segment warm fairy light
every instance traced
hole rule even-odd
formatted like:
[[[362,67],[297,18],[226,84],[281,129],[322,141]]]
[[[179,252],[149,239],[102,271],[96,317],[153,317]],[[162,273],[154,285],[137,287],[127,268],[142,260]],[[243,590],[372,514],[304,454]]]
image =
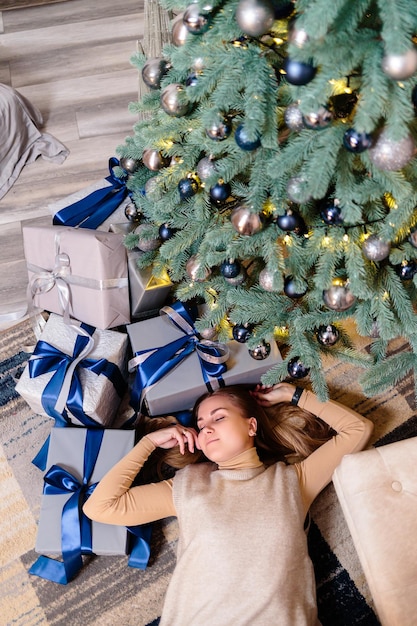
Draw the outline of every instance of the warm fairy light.
[[[363,243],[369,236],[369,233],[362,233],[359,237],[359,241]]]
[[[286,234],[283,239],[283,240],[286,245],[290,245],[291,241],[291,237],[287,234]]]
[[[273,42],[277,45],[281,45],[285,42],[284,41],[283,39],[279,37],[275,37],[274,39],[273,37]]]
[[[390,210],[397,209],[398,207],[397,203],[394,197],[391,193],[387,192],[386,192],[383,197],[386,204]]]
[[[329,236],[327,235],[325,235],[322,240],[322,246],[324,247],[328,247],[330,243],[331,240]]]
[[[347,233],[345,233],[343,237],[343,241],[347,243],[348,241],[349,243],[349,237]]]
[[[276,340],[283,339],[287,338],[289,334],[289,331],[288,327],[284,326],[279,327],[275,325],[274,330],[274,337]]]
[[[386,290],[383,294],[383,300],[385,300],[389,299],[389,294]]]

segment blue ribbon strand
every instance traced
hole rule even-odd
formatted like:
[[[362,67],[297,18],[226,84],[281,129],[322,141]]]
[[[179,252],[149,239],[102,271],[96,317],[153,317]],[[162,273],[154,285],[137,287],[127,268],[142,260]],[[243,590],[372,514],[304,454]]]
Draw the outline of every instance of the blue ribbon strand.
[[[111,215],[129,194],[126,184],[126,180],[115,176],[113,169],[116,166],[120,166],[119,160],[112,156],[109,160],[109,176],[105,178],[111,185],[95,191],[84,198],[60,210],[53,216],[53,225],[77,226],[82,228],[95,229]]]
[[[170,307],[165,307],[161,310],[167,314],[170,320],[185,335],[161,347],[135,352],[135,358],[148,354],[146,358],[137,365],[135,379],[131,394],[131,406],[137,411],[141,411],[144,397],[148,388],[160,380],[193,352],[197,351],[204,382],[209,390],[211,389],[210,378],[216,378],[221,386],[225,386],[222,375],[227,369],[224,359],[224,352],[225,346],[214,342],[200,341],[197,331],[194,326],[194,321],[182,303],[177,301]],[[205,360],[204,355],[207,355],[209,360]],[[169,314],[171,309],[174,314]]]

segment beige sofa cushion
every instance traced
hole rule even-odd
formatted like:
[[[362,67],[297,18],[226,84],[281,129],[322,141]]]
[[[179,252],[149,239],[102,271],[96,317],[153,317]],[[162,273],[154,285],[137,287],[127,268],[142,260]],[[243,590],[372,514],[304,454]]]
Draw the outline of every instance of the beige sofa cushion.
[[[406,440],[345,456],[333,476],[334,486],[373,598],[378,616],[383,626],[415,626],[417,622],[417,436]]]

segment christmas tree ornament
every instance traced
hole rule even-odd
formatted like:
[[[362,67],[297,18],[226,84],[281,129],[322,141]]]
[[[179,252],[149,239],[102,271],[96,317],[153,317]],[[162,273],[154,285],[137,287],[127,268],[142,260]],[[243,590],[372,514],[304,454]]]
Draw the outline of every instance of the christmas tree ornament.
[[[209,269],[202,266],[201,262],[196,255],[191,255],[186,264],[186,273],[193,281],[198,282],[203,282],[210,276],[211,272]],[[200,278],[200,272],[202,273]]]
[[[356,302],[356,298],[349,289],[348,280],[338,277],[333,279],[331,287],[323,291],[323,301],[328,308],[335,311],[342,312],[350,308]]]
[[[398,81],[401,80],[406,80],[416,73],[417,69],[417,50],[413,47],[408,50],[403,54],[388,54],[383,57],[382,62],[382,70],[391,78]]]
[[[241,267],[239,273],[234,277],[224,277],[225,283],[226,281],[229,285],[236,286],[242,285],[245,281],[247,277],[247,274],[245,268]]]
[[[320,217],[326,224],[331,225],[338,225],[343,224],[343,219],[339,203],[340,202],[336,199],[326,202],[320,212]]]
[[[129,203],[125,208],[124,210],[125,216],[129,222],[135,223],[140,221],[141,215],[141,213],[133,203]]]
[[[230,184],[225,182],[221,179],[214,185],[210,189],[209,193],[211,200],[219,204],[226,202],[229,197],[231,193],[231,188]]]
[[[333,114],[327,107],[323,106],[316,111],[313,111],[307,114],[303,115],[303,120],[305,127],[315,130],[321,130],[328,127],[332,123],[333,119]]]
[[[160,101],[162,109],[170,116],[179,117],[185,116],[190,110],[190,103],[186,95],[184,86],[178,83],[171,83],[164,88],[161,92]]]
[[[304,289],[300,291],[296,285],[296,280],[291,276],[287,276],[284,280],[284,292],[289,298],[293,299],[297,299],[301,298],[306,294],[308,289],[307,284]]]
[[[413,260],[405,260],[399,265],[395,267],[396,271],[401,280],[404,281],[412,280],[415,275],[416,275],[417,271],[417,262]]]
[[[391,247],[391,243],[382,240],[376,235],[370,235],[364,242],[362,245],[362,251],[365,257],[372,261],[381,261],[388,257],[390,253]]]
[[[291,103],[286,109],[284,113],[284,120],[288,128],[292,130],[297,132],[301,130],[305,127],[304,124],[303,116],[300,110],[298,103]]]
[[[277,225],[284,231],[289,232],[298,230],[302,227],[304,223],[302,217],[295,211],[291,209],[287,209],[283,215],[279,215],[276,220]]]
[[[220,269],[221,274],[226,278],[236,278],[240,274],[241,270],[241,266],[239,262],[232,259],[228,259],[230,260],[222,262]]]
[[[274,288],[275,283],[275,279],[277,272],[267,267],[265,267],[259,274],[258,280],[259,284],[265,291],[271,292],[275,292],[278,290]]]
[[[250,139],[245,129],[243,123],[237,126],[235,133],[235,140],[238,146],[243,150],[248,151],[252,151],[257,149],[261,145],[261,141],[259,135],[259,133],[255,139]]]
[[[212,327],[209,327],[199,332],[201,338],[207,340],[211,341],[215,341],[218,335],[218,330],[216,326]]]
[[[209,127],[205,129],[206,135],[211,139],[215,141],[222,141],[228,138],[232,131],[232,124],[230,120],[226,117],[220,114],[219,114],[217,119],[213,121]]]
[[[232,329],[232,335],[234,340],[240,343],[245,343],[250,339],[253,328],[253,325],[249,324],[235,324]]]
[[[372,338],[379,338],[380,336],[380,332],[379,325],[377,321],[378,320],[373,320],[370,330],[369,335]]]
[[[192,2],[185,10],[183,16],[183,22],[188,31],[192,34],[197,35],[201,34],[207,31],[210,25],[210,17],[202,12],[198,4]]]
[[[235,230],[240,234],[246,236],[251,236],[261,231],[264,225],[264,216],[261,214],[252,212],[249,207],[243,204],[234,208],[231,214],[231,222]]]
[[[299,379],[306,377],[310,373],[310,368],[306,367],[300,360],[300,357],[295,357],[289,360],[287,367],[287,371],[292,378]]]
[[[163,168],[168,166],[170,163],[170,159],[162,155],[162,153],[155,149],[145,149],[142,156],[142,160],[144,164],[149,170],[154,171],[158,171]]]
[[[308,190],[309,184],[307,179],[303,176],[294,176],[289,179],[287,185],[287,195],[289,199],[296,204],[302,204],[307,202],[311,200],[311,196]]]
[[[216,173],[216,166],[215,162],[212,157],[204,157],[198,162],[196,170],[198,176],[200,180],[205,181]]]
[[[192,73],[188,75],[188,76],[185,83],[186,87],[193,87],[197,85],[198,81],[198,74],[196,73]]]
[[[296,26],[296,19],[290,19],[288,27],[288,42],[302,49],[309,40],[309,36],[305,30]]]
[[[346,149],[351,152],[355,153],[359,153],[363,152],[368,149],[372,146],[372,137],[370,134],[363,132],[357,132],[354,128],[350,128],[343,134],[343,144]]]
[[[294,2],[284,2],[277,0],[273,0],[274,14],[275,20],[280,20],[288,18],[292,14],[294,10]]]
[[[265,360],[270,355],[271,351],[271,347],[269,343],[263,341],[262,343],[252,349],[248,350],[249,354],[253,359],[258,360]]]
[[[185,43],[187,38],[190,34],[186,26],[183,21],[183,13],[181,13],[173,20],[172,31],[172,43],[176,46],[183,46]]]
[[[237,23],[243,32],[252,37],[259,37],[270,31],[275,19],[275,15],[273,3],[269,0],[240,0],[237,6],[236,13],[236,19]]]
[[[416,146],[412,135],[410,134],[400,140],[396,141],[389,137],[387,129],[383,129],[369,151],[369,156],[371,161],[378,169],[390,171],[394,171],[399,170],[409,163],[415,154]]]
[[[140,167],[141,161],[133,158],[131,157],[121,157],[119,162],[122,169],[129,173],[133,173]]]
[[[415,229],[411,230],[408,240],[413,247],[417,248],[417,228],[413,228]]]
[[[162,191],[158,184],[158,177],[154,176],[148,180],[145,184],[144,189],[144,193],[145,197],[150,197],[154,200],[160,199],[162,196]]]
[[[178,183],[178,189],[181,199],[188,199],[194,196],[198,192],[199,188],[199,182],[196,176],[192,175],[188,175],[188,176],[182,179]]]
[[[155,237],[149,238],[146,236],[149,231],[149,224],[140,224],[134,231],[139,239],[136,246],[139,250],[146,252],[155,250],[159,248],[161,244],[161,240]]]
[[[191,67],[191,70],[198,74],[202,72],[206,66],[206,59],[203,57],[198,57],[193,60]]]
[[[175,233],[175,229],[171,228],[167,223],[163,224],[159,227],[159,236],[162,241],[166,241],[172,238]]]
[[[330,346],[334,345],[338,341],[340,337],[340,332],[334,325],[330,324],[326,326],[324,325],[319,327],[316,334],[318,342],[322,345],[326,346]]]
[[[283,63],[283,69],[285,72],[287,81],[293,85],[302,86],[308,84],[314,77],[316,73],[317,69],[311,63],[307,63],[290,59],[287,56]]]
[[[142,78],[145,84],[151,89],[159,89],[161,85],[161,80],[167,73],[171,66],[171,64],[165,59],[161,57],[155,57],[147,60],[142,69]]]
[[[417,85],[413,88],[412,92],[411,99],[415,109],[415,113],[416,112],[417,106]]]

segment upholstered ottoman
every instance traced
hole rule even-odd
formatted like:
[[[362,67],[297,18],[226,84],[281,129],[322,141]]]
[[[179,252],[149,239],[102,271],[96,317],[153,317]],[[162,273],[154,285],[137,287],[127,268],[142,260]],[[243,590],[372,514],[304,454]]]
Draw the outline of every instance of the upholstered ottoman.
[[[373,598],[378,616],[383,626],[415,626],[417,622],[417,436],[406,440],[345,456],[333,476],[333,483]]]

